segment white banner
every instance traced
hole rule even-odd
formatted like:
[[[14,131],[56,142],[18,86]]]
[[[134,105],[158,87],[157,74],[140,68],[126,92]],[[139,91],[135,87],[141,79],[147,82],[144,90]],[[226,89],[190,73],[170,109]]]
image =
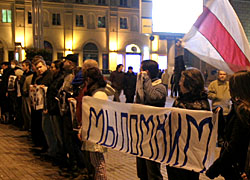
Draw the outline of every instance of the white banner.
[[[128,104],[102,100],[90,97],[84,97],[82,105],[82,115],[83,123],[82,130],[84,139],[116,150],[170,165],[196,171],[197,172],[202,172],[213,163],[215,156],[215,151],[217,135],[217,115],[216,115],[209,111],[198,111],[175,108],[162,108],[136,104]]]

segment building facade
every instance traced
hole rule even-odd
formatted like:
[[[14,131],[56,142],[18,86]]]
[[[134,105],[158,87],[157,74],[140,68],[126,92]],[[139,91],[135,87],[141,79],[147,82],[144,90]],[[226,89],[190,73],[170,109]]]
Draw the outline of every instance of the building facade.
[[[8,61],[14,59],[21,61],[25,59],[25,48],[31,48],[35,47],[36,41],[42,40],[44,48],[52,51],[52,61],[72,53],[78,54],[79,64],[80,66],[84,60],[90,58],[95,59],[99,62],[100,68],[114,70],[117,64],[122,63],[127,67],[133,64],[138,72],[140,63],[144,56],[144,49],[149,49],[150,43],[148,36],[140,33],[140,19],[139,0],[42,0],[7,0],[1,0],[0,5],[1,10],[0,43],[0,61]]]
[[[161,69],[167,68],[168,66],[173,67],[173,62],[170,62],[172,49],[170,48],[178,37],[172,37],[172,39],[168,39],[163,36],[151,36],[151,34],[146,34],[142,32],[141,19],[141,4],[144,0],[1,0],[0,3],[1,14],[0,19],[0,62],[15,59],[21,61],[25,59],[25,48],[31,48],[36,47],[48,49],[52,52],[51,60],[59,59],[69,54],[78,54],[79,64],[81,67],[82,62],[86,59],[92,58],[97,60],[101,69],[110,70],[114,70],[117,64],[123,63],[126,70],[129,66],[133,66],[135,71],[139,71],[141,61],[145,59],[155,59],[159,64]],[[230,0],[236,10],[249,38],[250,36],[249,26],[250,22],[249,18],[244,18],[250,16],[250,11],[246,11],[246,7],[250,7],[249,1]],[[193,56],[188,55],[189,59],[188,66],[197,66],[203,70],[207,68],[206,64],[199,62]]]

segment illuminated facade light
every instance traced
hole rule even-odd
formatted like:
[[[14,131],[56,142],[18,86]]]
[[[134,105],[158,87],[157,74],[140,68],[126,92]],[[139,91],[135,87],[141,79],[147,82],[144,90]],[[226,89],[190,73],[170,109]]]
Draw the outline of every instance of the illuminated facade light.
[[[123,64],[123,55],[122,54],[118,54],[117,57],[117,66],[119,64]]]
[[[109,66],[110,70],[114,71],[115,69],[116,71],[117,61],[117,53],[116,52],[113,52],[109,53],[109,64],[110,62]]]
[[[153,53],[151,56],[152,56],[152,60],[156,60],[154,61],[158,62],[158,54]]]
[[[26,56],[26,53],[24,49],[23,48],[21,52],[22,54],[22,61],[25,60]]]
[[[116,41],[112,41],[111,43],[110,41],[109,47],[110,51],[117,51],[117,42]]]
[[[70,49],[65,51],[65,56],[67,56],[69,54],[73,54],[73,53]]]
[[[158,59],[159,69],[163,69],[162,70],[167,68],[168,64],[167,56],[158,56]]]
[[[152,52],[155,52],[159,50],[159,36],[154,36],[154,40],[152,42]]]
[[[143,60],[147,60],[150,59],[150,52],[149,47],[144,47],[144,53]]]
[[[68,50],[72,50],[72,43],[73,45],[72,40],[68,40],[68,42],[67,40],[65,46],[66,50],[70,49]]]

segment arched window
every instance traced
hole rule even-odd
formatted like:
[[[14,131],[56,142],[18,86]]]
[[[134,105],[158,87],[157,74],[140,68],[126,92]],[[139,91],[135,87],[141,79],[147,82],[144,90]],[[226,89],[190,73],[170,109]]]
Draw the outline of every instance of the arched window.
[[[136,71],[136,73],[140,72],[141,56],[141,51],[139,46],[135,44],[130,44],[126,46],[126,51],[125,66],[125,70],[127,71],[129,66],[132,66],[135,73]]]
[[[98,50],[97,46],[93,43],[89,43],[85,45],[83,49],[83,61],[87,59],[93,59],[97,61],[98,63]]]

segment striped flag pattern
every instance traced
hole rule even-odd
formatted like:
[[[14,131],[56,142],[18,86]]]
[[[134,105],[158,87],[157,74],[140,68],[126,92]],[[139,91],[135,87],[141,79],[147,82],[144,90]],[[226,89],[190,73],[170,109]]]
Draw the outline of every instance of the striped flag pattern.
[[[183,39],[182,46],[198,57],[202,60],[211,65],[221,70],[223,70],[231,74],[231,73],[239,71],[248,69],[250,66],[250,46],[242,26],[235,12],[230,4],[228,0],[209,0],[204,8],[203,13],[199,17],[192,27],[190,31],[185,35]]]

